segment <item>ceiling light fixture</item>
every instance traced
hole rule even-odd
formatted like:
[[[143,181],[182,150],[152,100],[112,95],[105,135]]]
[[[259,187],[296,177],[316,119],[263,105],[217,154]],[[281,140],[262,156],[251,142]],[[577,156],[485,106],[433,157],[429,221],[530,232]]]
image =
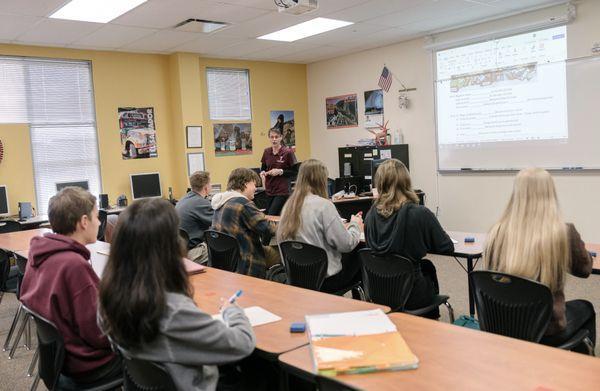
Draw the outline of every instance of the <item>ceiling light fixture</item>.
[[[106,23],[120,16],[148,0],[72,0],[48,17],[50,18],[101,23]]]
[[[319,17],[275,32],[258,37],[258,39],[281,41],[287,42],[291,42],[322,33],[351,25],[354,23],[338,20]]]

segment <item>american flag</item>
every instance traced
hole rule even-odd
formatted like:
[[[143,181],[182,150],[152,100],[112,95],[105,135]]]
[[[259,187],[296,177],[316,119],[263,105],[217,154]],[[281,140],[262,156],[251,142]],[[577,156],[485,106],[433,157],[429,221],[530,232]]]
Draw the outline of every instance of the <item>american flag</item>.
[[[392,83],[392,74],[388,69],[386,66],[384,66],[378,84],[385,92],[389,92],[390,87]]]

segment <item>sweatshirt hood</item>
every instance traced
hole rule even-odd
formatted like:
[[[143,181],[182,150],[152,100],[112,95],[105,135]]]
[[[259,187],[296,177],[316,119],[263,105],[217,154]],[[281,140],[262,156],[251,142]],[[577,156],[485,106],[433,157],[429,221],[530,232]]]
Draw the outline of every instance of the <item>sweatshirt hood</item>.
[[[236,198],[241,197],[246,198],[242,193],[235,191],[225,191],[227,192],[219,193],[214,195],[211,201],[211,205],[214,210],[216,210],[220,208],[228,201],[233,198]]]
[[[377,211],[375,207],[372,208],[365,223],[366,237],[369,238],[369,246],[377,253],[389,253],[392,245],[403,247],[406,236],[407,224],[407,215],[413,204],[407,203],[396,212],[387,218],[380,215]]]
[[[52,233],[48,233],[43,236],[38,236],[31,239],[29,253],[30,264],[35,267],[40,265],[51,256],[63,252],[74,252],[79,254],[88,261],[90,258],[90,252],[85,246],[74,240],[66,236]]]

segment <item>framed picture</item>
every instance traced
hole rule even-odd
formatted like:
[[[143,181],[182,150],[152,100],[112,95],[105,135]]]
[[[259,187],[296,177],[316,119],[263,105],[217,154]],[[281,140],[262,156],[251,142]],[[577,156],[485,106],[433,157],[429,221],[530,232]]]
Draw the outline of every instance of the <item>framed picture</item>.
[[[197,171],[205,171],[204,152],[198,152],[196,153],[187,153],[188,176]]]
[[[186,126],[186,144],[187,148],[202,148],[202,126]]]

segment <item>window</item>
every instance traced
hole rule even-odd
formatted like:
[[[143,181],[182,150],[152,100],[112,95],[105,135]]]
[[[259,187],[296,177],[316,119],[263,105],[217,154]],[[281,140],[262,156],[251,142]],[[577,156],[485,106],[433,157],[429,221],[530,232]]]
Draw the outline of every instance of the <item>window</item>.
[[[56,191],[56,182],[84,180],[89,181],[90,193],[98,195],[101,191],[101,186],[97,137],[90,63],[83,61],[65,61],[29,58],[16,58],[0,57],[0,123],[29,123],[31,132],[32,155],[37,202],[39,213],[46,213],[49,199]]]
[[[238,69],[206,68],[210,120],[247,120],[251,119],[251,110],[249,80],[249,75],[248,70]]]

